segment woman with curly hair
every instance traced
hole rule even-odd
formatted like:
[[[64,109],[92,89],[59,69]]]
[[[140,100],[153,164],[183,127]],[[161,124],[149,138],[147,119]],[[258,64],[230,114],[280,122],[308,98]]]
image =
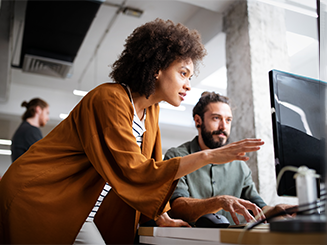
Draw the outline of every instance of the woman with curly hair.
[[[159,102],[164,100],[174,106],[179,106],[190,89],[190,80],[199,63],[206,53],[197,31],[192,31],[181,24],[175,24],[171,21],[157,19],[139,27],[127,38],[124,51],[114,65],[110,75],[115,82],[100,85],[88,93],[63,121],[44,138],[36,143],[20,158],[11,165],[0,182],[0,243],[68,244],[79,243],[79,237],[88,237],[92,240],[81,242],[102,243],[125,244],[132,243],[138,225],[153,218],[158,226],[189,226],[185,221],[170,219],[166,212],[170,209],[168,202],[179,178],[209,163],[221,164],[235,160],[248,160],[244,153],[258,150],[263,141],[255,139],[248,139],[216,149],[203,151],[183,157],[174,158],[166,161],[162,160],[160,133],[158,124]],[[92,221],[86,221],[106,183],[111,187]]]

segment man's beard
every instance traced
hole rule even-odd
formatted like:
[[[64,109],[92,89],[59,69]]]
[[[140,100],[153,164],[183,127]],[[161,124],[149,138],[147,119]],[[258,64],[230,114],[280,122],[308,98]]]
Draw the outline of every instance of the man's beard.
[[[226,132],[222,130],[212,131],[214,132],[207,131],[203,123],[201,126],[201,135],[203,140],[205,144],[208,148],[213,149],[224,146],[224,145],[228,144],[228,140],[229,140],[227,132]],[[226,142],[224,144],[224,139],[219,137],[219,140],[217,141],[214,140],[213,135],[217,135],[221,134],[221,133],[225,135],[227,138]]]

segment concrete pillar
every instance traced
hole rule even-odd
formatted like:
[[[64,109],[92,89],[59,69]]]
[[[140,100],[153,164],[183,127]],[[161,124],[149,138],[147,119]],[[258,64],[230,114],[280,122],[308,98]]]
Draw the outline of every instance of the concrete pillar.
[[[9,1],[0,1],[0,103],[4,103],[8,100],[8,96],[10,84],[10,76],[11,52],[10,33],[11,15],[13,6],[13,2]]]
[[[260,194],[269,205],[273,205],[280,201],[276,194],[276,178],[275,174],[271,117],[268,72],[272,69],[278,69],[284,71],[289,70],[289,60],[287,52],[286,33],[284,10],[257,1],[249,0],[251,1],[242,0],[235,3],[229,10],[224,19],[224,31],[226,34],[226,62],[228,83],[227,88],[227,96],[231,99],[231,103],[233,108],[233,120],[231,138],[231,142],[247,138],[260,138],[264,140],[265,144],[259,152],[249,154],[250,159],[247,163],[252,171],[252,175]]]

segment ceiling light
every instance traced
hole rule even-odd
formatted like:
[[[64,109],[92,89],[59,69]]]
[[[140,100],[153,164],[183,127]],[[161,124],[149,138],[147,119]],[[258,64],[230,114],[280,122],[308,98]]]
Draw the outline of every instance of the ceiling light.
[[[8,150],[0,149],[0,155],[11,155],[11,150]]]
[[[68,114],[61,113],[59,116],[61,119],[64,119],[68,117]]]
[[[143,13],[143,11],[141,10],[128,7],[125,7],[122,12],[127,15],[133,16],[136,17],[141,17],[141,16]]]
[[[88,92],[87,91],[77,90],[75,89],[73,92],[74,95],[78,96],[82,96],[82,97],[86,95]]]
[[[0,139],[0,145],[11,145],[12,143],[12,141],[10,140],[4,139]]]

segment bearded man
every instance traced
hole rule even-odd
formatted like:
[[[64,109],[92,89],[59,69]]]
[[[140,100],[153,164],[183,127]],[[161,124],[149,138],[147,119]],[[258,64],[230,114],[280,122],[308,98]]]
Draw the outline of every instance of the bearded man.
[[[190,223],[194,222],[200,217],[205,214],[212,213],[219,213],[227,217],[231,225],[245,223],[254,220],[251,210],[253,214],[264,211],[267,217],[275,213],[282,211],[291,206],[286,204],[280,204],[274,207],[267,205],[257,192],[251,171],[244,161],[234,161],[228,163],[219,165],[209,164],[181,178],[170,200],[171,208],[170,215],[175,218],[180,218]],[[204,92],[198,102],[193,109],[193,118],[199,134],[191,141],[185,143],[175,148],[170,148],[165,155],[165,159],[168,159],[179,156],[185,156],[192,153],[207,149],[214,149],[228,144],[231,129],[232,117],[232,112],[228,98],[214,92]]]

